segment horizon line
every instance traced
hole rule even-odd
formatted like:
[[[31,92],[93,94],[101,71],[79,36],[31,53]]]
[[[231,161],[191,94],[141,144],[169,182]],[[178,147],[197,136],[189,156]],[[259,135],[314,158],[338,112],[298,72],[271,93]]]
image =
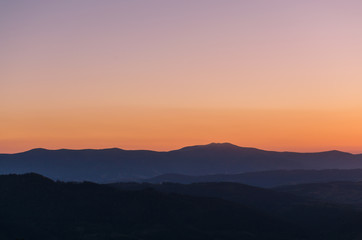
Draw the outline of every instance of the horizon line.
[[[287,153],[306,153],[304,154],[312,153],[316,153],[337,152],[344,153],[354,155],[358,155],[362,154],[362,153],[354,153],[346,151],[342,151],[337,149],[333,149],[321,151],[292,151],[284,150],[286,151],[276,150],[269,150],[261,148],[251,147],[245,147],[237,145],[232,143],[226,142],[212,142],[205,144],[189,145],[179,148],[169,150],[165,150],[139,149],[126,149],[119,147],[94,148],[45,148],[41,147],[31,148],[31,149],[18,152],[6,153],[0,153],[0,154],[4,155],[19,154],[28,152],[36,150],[57,151],[65,150],[72,151],[93,150],[97,151],[98,150],[110,150],[114,149],[126,151],[143,151],[158,152],[163,153],[177,151],[188,148],[197,147],[202,147],[214,145],[227,145],[235,147],[242,149],[251,149],[268,152]]]

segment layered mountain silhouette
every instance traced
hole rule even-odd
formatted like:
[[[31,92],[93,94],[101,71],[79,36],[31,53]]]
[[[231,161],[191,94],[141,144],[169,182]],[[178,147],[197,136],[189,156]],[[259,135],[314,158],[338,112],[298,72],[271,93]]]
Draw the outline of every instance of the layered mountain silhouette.
[[[121,190],[133,190],[138,191],[148,189],[152,189],[163,193],[178,194],[199,197],[208,197],[221,199],[241,204],[256,209],[285,222],[290,224],[290,226],[298,226],[303,228],[307,232],[312,232],[316,231],[325,236],[320,239],[330,239],[334,229],[352,228],[357,227],[359,221],[361,221],[360,217],[360,210],[353,207],[345,205],[341,202],[342,205],[332,199],[331,204],[328,198],[324,198],[323,201],[313,197],[311,198],[302,194],[295,195],[283,189],[266,189],[250,186],[244,184],[221,182],[216,183],[211,182],[207,183],[180,184],[170,183],[155,184],[143,183],[115,183],[109,185]]]
[[[303,234],[301,228],[255,209],[233,202],[222,199],[163,193],[149,189],[134,191],[118,190],[109,186],[90,183],[72,183],[56,182],[36,174],[27,174],[19,176],[15,175],[0,176],[0,210],[1,214],[0,225],[0,238],[6,240],[22,239],[35,240],[39,239],[102,240],[114,240],[118,239],[131,240],[140,240],[173,239],[177,240],[186,239],[200,240],[205,239],[215,239],[235,240],[239,239],[252,240],[267,240],[271,239],[280,240],[299,239]]]
[[[173,151],[161,152],[142,150],[123,150],[118,148],[97,150],[68,150],[64,149],[58,150],[34,149],[26,152],[14,154],[0,154],[0,174],[35,172],[51,178],[69,181],[85,180],[99,182],[111,182],[149,178],[168,173],[191,175],[234,174],[256,171],[285,170],[292,169],[347,169],[362,168],[362,155],[333,151],[314,153],[302,153],[265,151],[260,149],[239,147],[229,143],[213,143],[206,145],[192,146]]]
[[[360,224],[362,220],[362,212],[347,206],[316,201],[286,193],[234,183],[203,183],[186,185],[178,184],[141,184],[135,183],[97,184],[89,182],[75,183],[56,182],[40,175],[31,173],[23,175],[0,175],[0,210],[1,214],[0,225],[0,238],[5,240],[22,239],[34,240],[38,239],[103,240],[123,239],[127,240],[190,239],[195,240],[214,239],[237,240],[235,239],[254,240],[318,240],[322,239],[337,240],[351,240],[360,239],[362,235]]]
[[[254,172],[250,172],[238,174],[222,174],[198,176],[194,176],[179,174],[166,174],[146,179],[139,180],[140,182],[151,183],[181,183],[186,184],[204,182],[231,182],[247,184],[249,185],[268,188],[273,187],[306,183],[323,183],[339,181],[350,181],[355,182],[362,181],[362,169],[327,169],[325,170],[278,170]]]
[[[362,182],[329,182],[325,183],[313,183],[282,186],[275,188],[275,190],[288,193],[313,199],[331,202],[341,204],[347,204],[362,208]]]

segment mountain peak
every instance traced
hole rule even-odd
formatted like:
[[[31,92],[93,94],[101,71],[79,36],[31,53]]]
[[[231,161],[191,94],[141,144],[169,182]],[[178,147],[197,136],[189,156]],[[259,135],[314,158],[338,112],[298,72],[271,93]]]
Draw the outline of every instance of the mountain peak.
[[[217,147],[221,148],[219,147],[226,148],[241,148],[238,146],[227,142],[221,143],[217,143],[214,142],[210,143],[204,146],[213,147]]]
[[[234,146],[238,147],[238,146],[228,142],[218,143],[220,142],[213,142],[206,145],[213,146]]]
[[[213,142],[205,145],[199,145],[189,146],[179,149],[179,151],[199,150],[227,150],[244,149],[241,147],[227,142],[221,143],[217,143]]]
[[[23,152],[20,153],[33,153],[46,152],[51,150],[44,148],[36,148]]]

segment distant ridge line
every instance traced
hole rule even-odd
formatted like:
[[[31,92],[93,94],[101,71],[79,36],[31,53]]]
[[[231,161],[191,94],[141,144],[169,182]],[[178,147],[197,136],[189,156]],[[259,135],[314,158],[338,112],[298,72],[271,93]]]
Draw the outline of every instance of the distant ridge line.
[[[357,155],[361,155],[362,153],[352,153],[344,151],[336,150],[317,151],[313,152],[307,151],[308,152],[292,151],[287,151],[267,150],[259,148],[251,147],[244,147],[240,146],[227,142],[220,143],[216,142],[213,142],[208,144],[204,144],[187,146],[172,150],[168,150],[164,151],[160,150],[142,149],[125,149],[117,147],[103,148],[95,148],[73,149],[64,148],[56,149],[49,149],[41,147],[19,152],[11,153],[0,153],[1,154],[19,154],[28,152],[39,151],[113,151],[138,151],[161,152],[167,152],[182,151],[203,148],[220,148],[241,150],[260,151],[266,152],[283,153],[290,153],[313,154],[327,153],[338,154],[344,154]]]
[[[49,150],[42,148],[14,154],[0,154],[0,174],[34,172],[55,179],[70,181],[90,181],[101,182],[130,181],[155,177],[167,173],[183,174],[196,176],[222,174],[232,174],[276,170],[289,170],[304,169],[309,170],[332,169],[351,169],[362,168],[362,155],[356,155],[335,150],[323,152],[311,153],[281,152],[260,150],[256,148],[247,148],[228,143],[211,143],[206,145],[189,146],[176,150],[169,151],[133,150],[126,150],[118,148],[72,150],[65,149]]]

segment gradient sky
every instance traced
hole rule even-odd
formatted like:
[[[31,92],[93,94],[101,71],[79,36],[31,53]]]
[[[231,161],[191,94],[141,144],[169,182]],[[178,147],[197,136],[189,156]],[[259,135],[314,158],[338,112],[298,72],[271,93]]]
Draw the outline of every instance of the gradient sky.
[[[143,149],[168,150],[190,145],[214,142],[231,142],[238,145],[274,150],[317,151],[335,149],[362,153],[362,0],[255,0],[245,1],[211,0],[155,1],[107,0],[103,1],[83,0],[74,1],[0,0],[0,152],[17,152],[39,147],[54,149],[61,148],[92,148],[119,147],[127,149]]]

